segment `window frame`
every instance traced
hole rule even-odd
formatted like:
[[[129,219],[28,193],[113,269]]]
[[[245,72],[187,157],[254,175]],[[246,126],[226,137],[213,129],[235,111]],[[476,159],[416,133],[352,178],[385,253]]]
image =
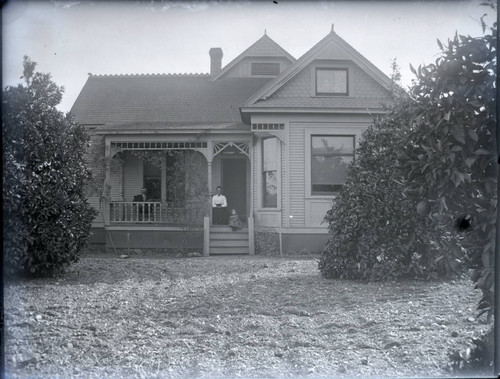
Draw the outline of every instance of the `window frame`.
[[[279,208],[280,198],[280,183],[281,179],[280,170],[280,141],[278,137],[274,136],[270,136],[261,138],[261,149],[260,156],[261,154],[260,165],[260,191],[261,193],[260,208],[264,210],[275,210]],[[264,178],[266,172],[272,172],[273,170],[264,171],[264,140],[274,139],[276,144],[275,156],[276,160],[276,167],[275,171],[276,179],[276,206],[267,206],[264,204],[265,200],[265,182]]]
[[[334,199],[336,196],[336,192],[329,194],[313,194],[312,189],[312,174],[311,170],[312,164],[312,141],[311,136],[321,135],[324,136],[349,136],[354,138],[354,153],[353,160],[356,160],[356,151],[363,131],[368,127],[369,123],[343,123],[333,124],[327,123],[322,125],[318,124],[312,125],[304,130],[304,161],[305,179],[304,184],[305,198],[310,200],[315,199]]]
[[[315,96],[349,96],[349,69],[346,67],[319,66],[318,66],[314,70],[314,92]],[[345,72],[346,77],[346,81],[345,92],[318,92],[318,71],[340,71]]]
[[[340,157],[352,157],[353,162],[355,158],[356,136],[352,134],[325,134],[321,133],[319,134],[310,134],[309,142],[310,146],[310,167],[309,165],[311,176],[310,186],[311,196],[331,196],[336,194],[339,190],[339,189],[331,191],[316,191],[312,188],[314,184],[312,179],[313,171],[313,150],[312,145],[314,137],[352,137],[352,146],[353,150],[352,154],[334,154],[331,156]],[[331,184],[340,187],[345,184]]]

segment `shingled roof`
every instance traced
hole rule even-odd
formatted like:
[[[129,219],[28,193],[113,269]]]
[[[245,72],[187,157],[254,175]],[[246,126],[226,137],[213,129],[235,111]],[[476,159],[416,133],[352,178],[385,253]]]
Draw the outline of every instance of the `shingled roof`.
[[[100,76],[90,75],[80,94],[71,110],[76,122],[85,125],[110,125],[138,123],[157,123],[201,124],[242,123],[239,107],[270,80],[269,78],[230,78],[213,81],[208,74],[180,75],[164,75],[122,75]]]

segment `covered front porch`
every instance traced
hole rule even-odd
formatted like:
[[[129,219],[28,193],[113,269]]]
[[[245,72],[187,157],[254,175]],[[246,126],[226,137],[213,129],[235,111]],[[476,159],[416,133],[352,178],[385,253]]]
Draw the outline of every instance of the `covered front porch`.
[[[235,208],[243,224],[246,242],[239,240],[236,252],[254,254],[252,204],[251,190],[252,186],[251,137],[248,133],[218,133],[214,135],[192,134],[136,135],[122,133],[115,135],[104,135],[105,147],[105,187],[102,214],[107,236],[107,246],[111,244],[120,248],[168,249],[185,248],[202,250],[205,256],[224,250],[230,254],[230,249],[213,250],[220,241],[215,241],[214,235],[222,236],[220,228],[212,225],[211,198],[217,186],[222,186],[224,195],[228,198],[228,211]],[[146,200],[137,200],[142,188],[146,188]],[[231,246],[231,242],[223,241],[222,245]],[[235,238],[228,235],[228,241]],[[241,249],[242,245],[246,245],[246,249]]]

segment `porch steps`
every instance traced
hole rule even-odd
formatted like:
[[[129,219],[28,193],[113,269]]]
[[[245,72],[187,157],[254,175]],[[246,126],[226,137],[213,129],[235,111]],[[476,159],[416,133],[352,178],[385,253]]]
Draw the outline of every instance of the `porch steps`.
[[[245,254],[249,254],[248,228],[244,228],[237,231],[232,231],[231,227],[227,226],[210,226],[210,247],[209,251],[210,255],[222,255]]]

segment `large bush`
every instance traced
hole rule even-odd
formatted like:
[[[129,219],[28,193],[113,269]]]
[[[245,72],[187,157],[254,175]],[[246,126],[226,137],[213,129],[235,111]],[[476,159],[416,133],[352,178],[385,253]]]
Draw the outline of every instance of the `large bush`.
[[[420,194],[419,210],[421,215],[430,220],[438,231],[445,234],[457,220],[470,226],[458,243],[467,250],[468,266],[472,268],[471,276],[484,295],[478,308],[484,312],[492,310],[494,279],[494,261],[497,196],[497,165],[495,153],[496,107],[496,57],[497,29],[496,24],[487,32],[483,23],[484,35],[476,38],[456,35],[445,47],[438,40],[443,52],[435,63],[416,70],[418,80],[411,93],[419,107],[415,113],[414,132],[406,138],[405,144],[415,146],[416,153],[413,157],[403,156],[404,166],[408,171],[411,189]]]
[[[408,171],[401,168],[398,151],[395,147],[400,145],[407,135],[412,132],[412,111],[415,101],[401,95],[387,114],[375,120],[373,125],[363,133],[359,147],[356,152],[356,159],[349,169],[347,180],[326,217],[332,237],[323,252],[319,264],[323,276],[333,278],[378,280],[399,277],[422,277],[427,278],[450,274],[457,265],[455,259],[461,258],[460,250],[454,250],[454,254],[443,255],[438,247],[431,243],[433,231],[428,228],[428,223],[416,214],[416,207],[419,200],[418,192],[408,190]],[[413,147],[408,147],[405,152],[412,155]]]
[[[84,151],[89,138],[82,127],[74,123],[69,115],[65,115],[56,109],[62,97],[62,89],[52,82],[49,74],[35,73],[35,63],[24,57],[24,83],[13,87],[7,87],[3,92],[2,110],[3,148],[3,188],[4,262],[9,272],[20,272],[32,274],[50,274],[77,260],[82,249],[86,245],[90,232],[91,222],[95,214],[84,197],[84,186],[90,175],[83,162]]]
[[[472,276],[484,293],[479,309],[490,310],[493,285],[494,237],[496,199],[496,173],[494,151],[495,123],[496,23],[492,29],[481,37],[456,36],[445,47],[438,41],[442,51],[435,63],[415,70],[417,78],[407,98],[403,97],[364,134],[355,161],[350,168],[347,181],[326,218],[333,236],[321,256],[319,267],[324,277],[377,279],[398,276],[427,277],[448,275],[464,267],[473,267]],[[463,224],[473,223],[467,232],[460,234],[454,226],[461,219]]]

